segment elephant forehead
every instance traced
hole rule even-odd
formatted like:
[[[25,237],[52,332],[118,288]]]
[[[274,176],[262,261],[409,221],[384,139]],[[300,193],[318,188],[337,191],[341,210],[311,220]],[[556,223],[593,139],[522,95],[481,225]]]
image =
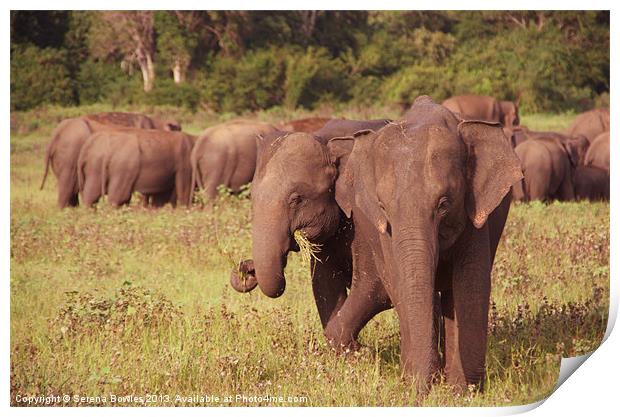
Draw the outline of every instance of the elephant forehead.
[[[386,132],[377,139],[379,153],[385,157],[390,159],[407,161],[412,162],[419,162],[427,164],[439,162],[448,159],[461,159],[464,153],[465,148],[463,143],[458,136],[443,126],[431,125],[416,126],[406,125],[399,125],[392,127],[391,131]]]

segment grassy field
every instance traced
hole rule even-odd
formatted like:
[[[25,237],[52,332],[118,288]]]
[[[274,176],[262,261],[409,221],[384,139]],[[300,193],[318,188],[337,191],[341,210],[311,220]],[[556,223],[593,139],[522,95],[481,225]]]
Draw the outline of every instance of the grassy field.
[[[221,195],[212,208],[147,210],[135,205],[115,211],[101,203],[96,211],[82,208],[59,211],[55,206],[55,182],[53,176],[43,191],[39,191],[45,145],[54,123],[63,116],[103,110],[103,107],[70,110],[52,109],[12,115],[11,158],[11,402],[17,406],[17,395],[70,395],[68,406],[92,396],[90,405],[106,397],[108,405],[183,405],[195,395],[212,396],[217,405],[256,405],[253,395],[282,396],[284,401],[270,405],[357,406],[407,406],[416,403],[415,390],[400,376],[398,323],[393,310],[380,314],[362,331],[361,342],[367,347],[358,353],[339,356],[330,350],[324,339],[312,295],[308,268],[296,253],[289,256],[287,290],[281,298],[272,301],[258,292],[238,294],[227,283],[234,262],[251,256],[249,199]],[[460,406],[518,405],[536,401],[548,395],[557,380],[561,356],[581,355],[598,347],[606,327],[609,293],[609,204],[600,203],[513,204],[494,268],[486,392],[455,397],[443,383],[436,386],[421,405]],[[570,123],[572,115],[525,115],[522,122],[533,129],[562,129]],[[213,115],[176,115],[193,134],[221,118]],[[252,116],[272,121],[305,115],[275,111]],[[379,111],[360,114],[354,110],[340,113],[349,117],[379,117]]]

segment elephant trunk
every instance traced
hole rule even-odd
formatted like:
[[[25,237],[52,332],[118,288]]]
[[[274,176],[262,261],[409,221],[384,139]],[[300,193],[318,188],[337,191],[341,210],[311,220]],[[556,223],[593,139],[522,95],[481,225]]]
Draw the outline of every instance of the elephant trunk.
[[[240,262],[239,266],[231,272],[230,282],[232,287],[237,291],[242,293],[251,292],[257,285],[257,280],[255,275],[254,264],[253,260],[245,260]]]
[[[274,298],[281,296],[285,289],[285,280],[284,271],[287,261],[287,256],[290,246],[291,238],[288,230],[277,230],[277,220],[262,224],[260,221],[255,221],[252,234],[253,244],[253,256],[255,276],[259,287],[263,293],[269,297]]]
[[[438,245],[437,230],[432,225],[416,226],[402,228],[400,233],[395,231],[393,251],[396,263],[395,268],[398,273],[397,292],[398,296],[397,311],[399,318],[401,334],[401,362],[406,373],[414,375],[419,393],[424,394],[428,392],[433,378],[439,370],[438,337],[438,316],[439,308],[435,288],[435,282],[438,257]]]

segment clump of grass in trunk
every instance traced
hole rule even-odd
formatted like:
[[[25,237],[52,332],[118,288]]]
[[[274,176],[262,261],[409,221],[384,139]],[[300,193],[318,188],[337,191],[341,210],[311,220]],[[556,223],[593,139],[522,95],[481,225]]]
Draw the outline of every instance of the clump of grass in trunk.
[[[310,265],[312,258],[320,262],[319,258],[315,255],[321,251],[321,245],[310,242],[304,233],[297,229],[294,233],[294,238],[300,249],[300,254],[304,263],[305,264]]]

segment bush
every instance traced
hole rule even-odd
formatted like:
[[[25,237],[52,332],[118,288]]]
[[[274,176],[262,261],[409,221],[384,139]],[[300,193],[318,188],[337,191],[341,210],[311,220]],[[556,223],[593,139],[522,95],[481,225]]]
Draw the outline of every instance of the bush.
[[[234,112],[240,112],[244,110],[257,110],[271,107],[281,103],[284,96],[285,52],[273,49],[260,49],[246,54],[241,60],[228,57],[218,58],[212,65],[205,83],[205,100],[215,111]]]
[[[10,77],[11,105],[11,110],[23,110],[44,104],[53,104],[70,105],[74,103],[69,72],[66,66],[66,51],[52,48],[40,48],[31,45],[11,47],[11,73]]]
[[[81,104],[91,104],[107,100],[109,100],[117,104],[128,97],[127,90],[131,90],[133,87],[132,79],[121,72],[117,65],[109,64],[100,61],[88,60],[81,65],[79,73],[77,75],[76,86],[79,96],[79,100]]]
[[[173,80],[167,79],[161,79],[157,81],[153,90],[147,94],[144,94],[144,103],[151,105],[165,105],[186,108],[195,113],[201,101],[201,95],[199,89],[195,86],[188,83],[176,84]]]

